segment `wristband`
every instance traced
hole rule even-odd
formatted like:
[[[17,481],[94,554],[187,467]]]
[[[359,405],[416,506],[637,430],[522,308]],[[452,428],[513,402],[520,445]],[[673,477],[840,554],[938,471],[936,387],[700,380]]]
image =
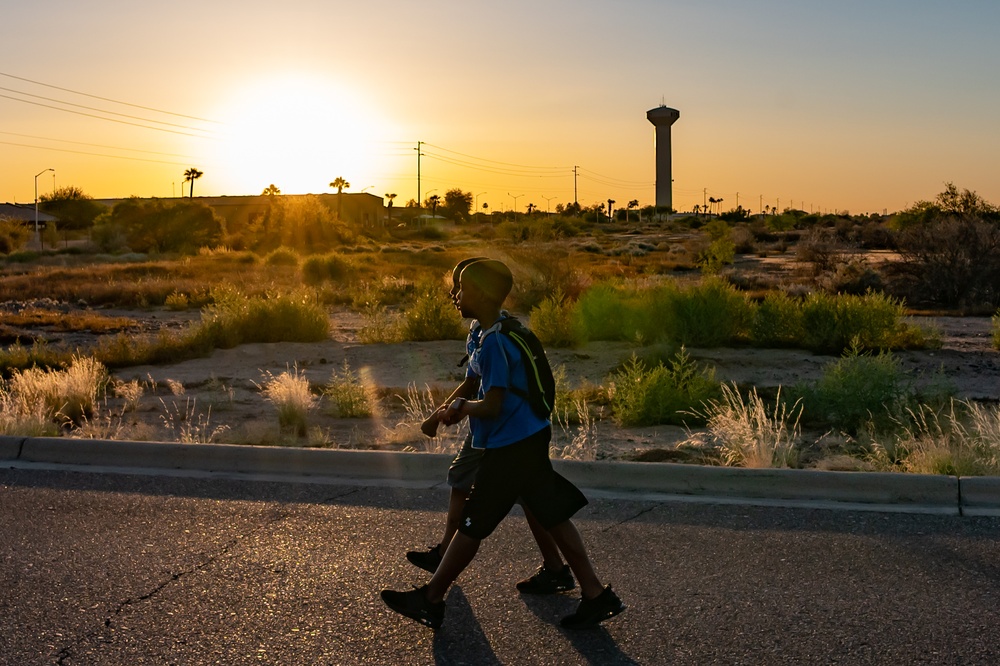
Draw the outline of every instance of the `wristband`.
[[[450,408],[454,409],[455,411],[459,411],[466,402],[466,399],[460,397],[455,399],[454,399],[450,406]]]

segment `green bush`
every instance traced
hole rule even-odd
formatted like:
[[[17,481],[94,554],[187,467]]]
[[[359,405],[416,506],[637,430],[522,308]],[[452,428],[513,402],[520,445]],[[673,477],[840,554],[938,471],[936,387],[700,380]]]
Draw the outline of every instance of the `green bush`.
[[[994,348],[1000,350],[1000,310],[998,310],[996,314],[992,317],[992,344]]]
[[[760,347],[790,347],[798,345],[803,337],[802,308],[798,302],[783,292],[770,292],[754,311],[750,334],[752,345]]]
[[[651,367],[634,357],[628,360],[623,367],[609,379],[609,396],[615,420],[621,426],[639,426],[661,424],[679,424],[704,418],[692,413],[704,403],[719,396],[721,386],[715,381],[713,369],[700,367],[682,348],[668,365],[660,363]]]
[[[329,397],[332,403],[331,410],[334,415],[340,418],[366,418],[372,415],[372,408],[368,393],[358,374],[351,369],[346,358],[340,371],[335,370],[324,389],[324,394]]]
[[[908,340],[908,345],[912,344],[912,327],[908,327],[903,321],[904,309],[901,302],[883,294],[869,292],[863,296],[847,295],[834,296],[822,293],[814,293],[809,295],[802,307],[802,324],[804,332],[802,346],[820,353],[840,353],[856,342],[861,349],[888,349]]]
[[[677,293],[671,304],[671,315],[667,321],[668,331],[672,340],[682,345],[700,347],[716,347],[749,337],[750,324],[752,320],[752,307],[746,297],[729,284],[719,279],[710,279]]]
[[[323,255],[311,255],[304,260],[301,267],[304,282],[309,285],[317,285],[327,281],[339,281],[349,274],[351,269],[350,265],[345,258],[335,253],[331,253]]]
[[[558,347],[573,347],[579,345],[582,337],[575,322],[573,303],[557,295],[545,299],[530,312],[530,319],[531,329],[545,346]]]
[[[423,290],[411,306],[405,310],[401,329],[402,339],[409,341],[422,341],[464,339],[467,333],[461,317],[448,296],[436,286],[429,286]]]
[[[279,247],[267,254],[264,259],[265,264],[271,266],[298,266],[299,260],[299,256],[293,249],[286,247]]]
[[[856,435],[864,429],[870,427],[880,431],[893,427],[893,423],[913,400],[914,392],[908,382],[897,358],[891,352],[865,353],[855,344],[839,359],[825,368],[822,376],[816,383],[800,391],[808,420]]]

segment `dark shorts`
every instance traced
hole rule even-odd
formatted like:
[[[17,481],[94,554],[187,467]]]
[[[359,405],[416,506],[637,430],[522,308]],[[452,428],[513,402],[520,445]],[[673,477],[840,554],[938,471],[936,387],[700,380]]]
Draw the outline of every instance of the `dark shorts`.
[[[453,488],[467,492],[472,489],[477,474],[485,451],[481,449],[475,449],[471,447],[472,437],[470,433],[463,443],[462,447],[450,465],[447,477],[447,484]]]
[[[552,429],[547,427],[538,433],[511,445],[485,451],[473,489],[463,511],[459,531],[472,538],[484,539],[490,535],[518,501],[531,511],[545,529],[549,529],[569,519],[581,508],[587,504],[586,498],[576,486],[553,470],[549,456],[549,444]]]

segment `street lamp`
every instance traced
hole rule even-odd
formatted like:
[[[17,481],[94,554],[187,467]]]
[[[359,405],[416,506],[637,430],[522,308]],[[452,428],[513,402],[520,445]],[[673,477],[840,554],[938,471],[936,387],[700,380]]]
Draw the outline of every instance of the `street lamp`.
[[[475,195],[475,198],[474,213],[478,211],[479,208],[478,203],[478,199],[482,194],[486,194],[488,192],[482,192]]]
[[[524,194],[515,196],[509,193],[508,192],[508,196],[510,196],[514,199],[513,214],[516,218],[517,210],[517,199],[524,196]]]
[[[545,197],[544,195],[540,195],[541,197],[542,198],[546,200],[547,204],[547,214],[551,213],[550,212],[549,208],[549,204],[552,199],[556,198],[558,198],[554,196],[552,197]]]
[[[365,191],[366,190],[374,187],[374,185],[370,185],[365,187],[360,190],[360,192],[362,195]]]
[[[49,171],[55,172],[54,168],[49,168],[40,172],[34,176],[35,202],[35,231],[36,239],[40,240],[39,231],[38,208],[38,177]]]

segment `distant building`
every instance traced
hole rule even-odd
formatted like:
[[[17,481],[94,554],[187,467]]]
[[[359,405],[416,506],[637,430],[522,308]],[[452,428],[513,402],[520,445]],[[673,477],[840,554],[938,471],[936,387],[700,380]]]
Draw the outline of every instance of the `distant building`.
[[[4,218],[18,220],[30,225],[34,225],[36,218],[36,210],[34,204],[20,204],[4,203],[0,205],[0,218]],[[54,216],[38,211],[37,215],[37,219],[40,225],[57,220]]]

